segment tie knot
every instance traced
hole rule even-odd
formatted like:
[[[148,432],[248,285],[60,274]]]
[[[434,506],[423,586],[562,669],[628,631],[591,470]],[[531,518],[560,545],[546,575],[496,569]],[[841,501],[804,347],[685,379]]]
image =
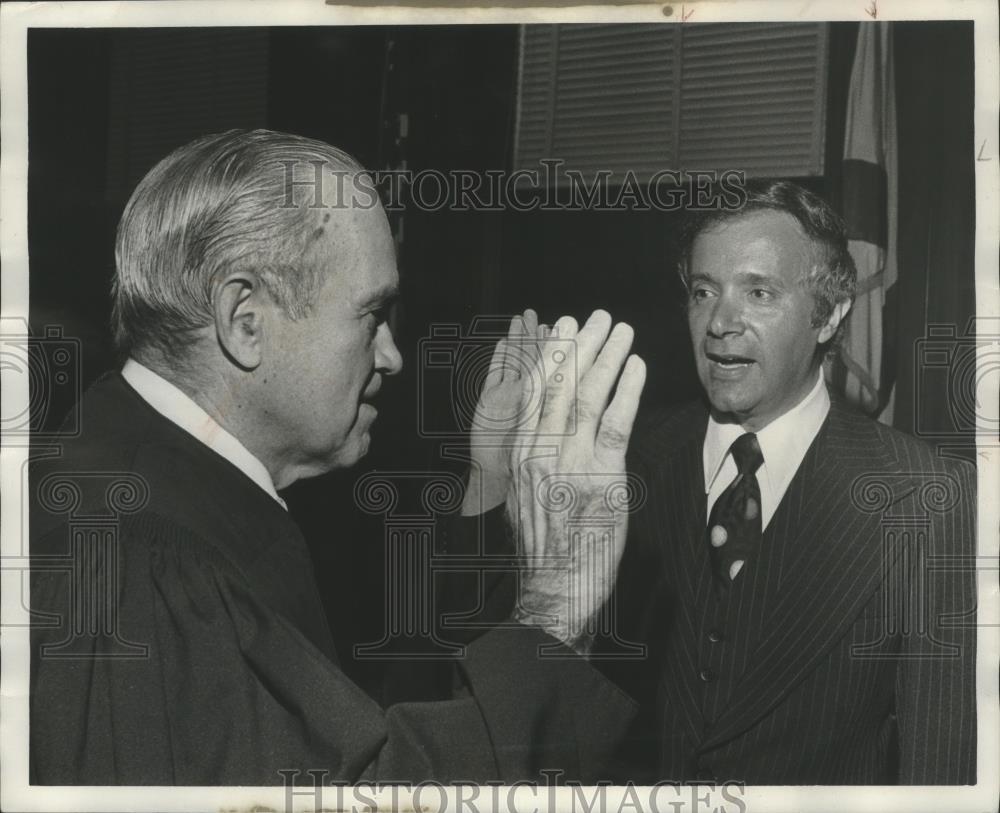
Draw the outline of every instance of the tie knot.
[[[739,473],[745,475],[753,475],[764,461],[757,437],[754,433],[745,433],[732,443],[730,450]]]

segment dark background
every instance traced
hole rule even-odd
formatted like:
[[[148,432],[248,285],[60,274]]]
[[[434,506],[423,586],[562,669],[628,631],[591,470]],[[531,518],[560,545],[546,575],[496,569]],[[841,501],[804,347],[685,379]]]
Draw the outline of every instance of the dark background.
[[[410,169],[510,169],[516,94],[517,29],[514,25],[248,29],[36,29],[29,31],[29,238],[32,329],[61,324],[65,335],[82,339],[84,385],[115,363],[107,328],[115,226],[132,187],[165,152],[199,135],[232,127],[267,127],[317,138],[344,148],[373,170],[395,165],[404,157]],[[295,485],[286,496],[313,549],[320,584],[345,669],[372,693],[392,700],[396,685],[385,682],[385,662],[352,659],[352,643],[379,640],[383,627],[383,518],[365,515],[353,504],[353,484],[366,470],[431,471],[461,467],[442,458],[439,443],[418,433],[418,343],[436,322],[467,325],[476,314],[510,314],[531,305],[548,322],[567,312],[582,320],[598,306],[637,328],[636,350],[647,359],[650,375],[645,404],[685,400],[698,392],[673,264],[676,215],[662,212],[405,212],[400,257],[402,296],[396,329],[405,371],[386,386],[372,452],[359,469]],[[971,22],[895,23],[900,164],[899,325],[896,426],[912,432],[916,412],[947,422],[947,393],[918,391],[914,369],[914,344],[932,321],[963,325],[974,312],[973,31]],[[826,175],[799,181],[837,202],[846,97],[857,23],[831,23]],[[450,409],[451,392],[439,386],[425,397],[430,408]],[[400,113],[408,117],[407,137],[398,144]],[[423,683],[414,676],[405,692],[419,695]]]

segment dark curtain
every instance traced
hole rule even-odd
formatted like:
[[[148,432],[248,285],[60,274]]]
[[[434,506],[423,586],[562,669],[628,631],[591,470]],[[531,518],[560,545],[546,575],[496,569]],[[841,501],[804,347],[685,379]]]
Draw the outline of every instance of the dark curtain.
[[[893,22],[898,132],[899,211],[898,280],[893,289],[896,320],[895,335],[884,337],[896,347],[894,358],[896,386],[893,426],[969,456],[974,437],[968,421],[956,414],[955,405],[969,402],[968,378],[963,378],[959,369],[973,345],[965,335],[975,311],[974,46],[972,21]],[[831,24],[828,110],[826,191],[832,203],[840,208],[841,170],[848,87],[859,23]],[[927,366],[929,326],[934,331],[931,358],[940,362],[946,352],[951,360],[941,368]],[[967,389],[956,393],[959,378]]]
[[[956,361],[970,344],[961,340],[975,312],[974,240],[975,236],[974,57],[973,22],[897,23],[895,33],[899,135],[899,317],[897,393],[894,423],[899,429],[931,437],[961,430],[953,415],[956,399],[963,398],[925,367],[920,342],[930,325],[938,323],[954,329]]]

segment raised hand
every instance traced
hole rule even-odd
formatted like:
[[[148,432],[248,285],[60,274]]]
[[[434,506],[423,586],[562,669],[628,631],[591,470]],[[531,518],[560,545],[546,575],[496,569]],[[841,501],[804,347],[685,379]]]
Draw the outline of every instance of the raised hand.
[[[534,310],[528,309],[511,320],[507,336],[497,342],[475,411],[470,432],[471,469],[462,509],[463,515],[475,515],[497,506],[505,500],[511,475],[510,454],[519,432],[523,431],[526,420],[534,426],[530,419],[533,409],[531,398],[540,399],[543,381],[540,377],[539,354],[536,338],[540,335],[537,315]]]
[[[575,319],[564,317],[554,324],[551,336],[539,341],[541,369],[545,384],[538,411],[516,437],[511,462],[514,474],[507,500],[508,518],[514,528],[523,562],[520,595],[514,618],[524,623],[540,626],[579,652],[587,651],[593,631],[592,622],[610,593],[626,539],[629,493],[625,472],[625,454],[645,379],[645,362],[630,353],[634,331],[624,323],[613,326],[609,313],[596,310],[579,331]]]

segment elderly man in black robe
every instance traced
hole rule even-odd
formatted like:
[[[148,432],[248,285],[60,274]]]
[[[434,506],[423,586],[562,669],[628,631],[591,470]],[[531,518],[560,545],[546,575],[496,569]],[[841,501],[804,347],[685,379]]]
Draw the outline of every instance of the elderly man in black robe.
[[[548,768],[585,781],[597,779],[634,711],[632,702],[587,663],[588,627],[610,590],[625,534],[623,516],[616,532],[569,536],[533,500],[544,480],[565,471],[577,477],[581,518],[624,469],[624,454],[644,379],[643,362],[629,355],[632,331],[599,311],[579,330],[570,318],[557,323],[570,352],[547,358],[539,342],[527,342],[546,384],[533,425],[517,429],[508,447],[472,474],[467,501],[488,508],[503,500],[521,555],[521,600],[509,621],[473,641],[458,665],[454,699],[380,707],[340,670],[303,537],[279,495],[292,482],[356,463],[368,450],[382,377],[396,373],[402,364],[385,316],[398,285],[393,243],[384,213],[356,161],[325,143],[266,131],[232,131],[196,140],[166,157],[140,183],[124,211],[117,237],[113,322],[124,366],[103,376],[85,395],[79,409],[81,432],[31,471],[32,608],[39,620],[32,641],[30,771],[35,784],[280,785],[283,770],[323,770],[327,781],[475,781],[536,779]],[[509,342],[500,342],[481,408],[522,407],[528,388],[503,362]],[[288,169],[323,173],[331,199],[315,207],[315,187],[289,182]]]

